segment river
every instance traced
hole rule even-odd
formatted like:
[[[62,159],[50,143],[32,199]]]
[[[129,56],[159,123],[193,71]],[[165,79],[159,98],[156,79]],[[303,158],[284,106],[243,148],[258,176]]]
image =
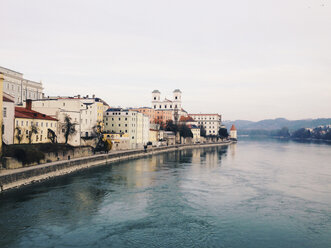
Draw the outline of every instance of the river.
[[[326,144],[303,143],[273,140],[244,140],[229,146],[177,151],[100,167],[83,171],[9,193],[0,195],[0,247],[191,247],[310,247],[331,247],[331,146]]]

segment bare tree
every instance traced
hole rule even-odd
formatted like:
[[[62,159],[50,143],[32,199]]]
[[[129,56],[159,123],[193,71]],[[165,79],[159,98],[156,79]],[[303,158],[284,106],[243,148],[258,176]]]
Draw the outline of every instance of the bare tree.
[[[48,139],[50,139],[52,143],[57,143],[57,136],[53,130],[52,129],[48,129],[48,133],[47,136],[48,134]]]
[[[64,129],[65,144],[69,143],[68,142],[69,137],[77,133],[76,127],[77,123],[73,123],[71,117],[70,118],[67,114],[66,116],[65,114],[64,123],[61,124],[62,129]]]
[[[17,139],[18,143],[19,144],[20,144],[23,138],[23,134],[24,136],[22,128],[18,127],[16,127],[15,130],[16,131],[15,138]]]
[[[36,124],[32,123],[28,134],[29,144],[33,143],[32,142],[32,139],[33,135],[38,133],[38,126],[37,128]]]

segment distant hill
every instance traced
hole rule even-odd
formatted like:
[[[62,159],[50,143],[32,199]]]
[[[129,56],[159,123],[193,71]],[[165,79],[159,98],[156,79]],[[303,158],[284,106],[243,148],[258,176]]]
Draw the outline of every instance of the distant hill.
[[[227,128],[230,128],[232,124],[236,124],[235,125],[238,131],[243,130],[275,130],[280,129],[283,127],[288,127],[290,131],[293,131],[302,128],[314,128],[321,125],[331,125],[331,118],[306,119],[302,120],[288,120],[284,118],[277,118],[275,119],[267,119],[255,122],[251,121],[244,120],[228,121],[223,121],[223,124],[227,126]]]

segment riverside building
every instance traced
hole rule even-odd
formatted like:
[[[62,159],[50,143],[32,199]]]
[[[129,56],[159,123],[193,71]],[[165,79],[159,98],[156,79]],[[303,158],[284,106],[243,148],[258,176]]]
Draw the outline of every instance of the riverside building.
[[[187,112],[183,109],[182,108],[182,93],[179,89],[175,89],[173,92],[173,99],[171,100],[166,98],[163,100],[161,100],[161,94],[159,90],[154,90],[152,93],[152,99],[151,103],[152,107],[155,111],[169,111],[171,114],[171,118],[174,122],[178,122],[181,116],[187,116]],[[169,115],[166,113],[159,113],[159,120],[161,120],[160,118],[161,116],[163,121],[164,119],[164,115]]]
[[[198,126],[203,126],[206,131],[206,135],[218,135],[218,132],[222,124],[221,119],[221,115],[217,114],[189,114],[189,116],[193,118],[197,123]]]
[[[14,144],[39,143],[50,143],[50,132],[57,134],[58,120],[45,114],[34,111],[31,108],[31,101],[28,101],[25,108],[23,107],[15,107],[15,127]],[[32,130],[35,129],[35,132]]]
[[[103,115],[104,105],[108,105],[99,98],[97,98],[93,95],[90,99],[89,96],[83,97],[79,95],[74,97],[50,97],[38,100],[32,101],[32,109],[48,115],[59,120],[60,125],[59,126],[58,135],[59,133],[58,142],[62,144],[65,140],[64,135],[65,129],[61,127],[64,122],[65,116],[69,116],[74,124],[75,122],[75,128],[77,132],[73,135],[69,137],[68,143],[74,146],[86,145],[86,141],[94,137],[95,133],[95,127],[99,125],[103,126]]]
[[[14,128],[15,110],[14,97],[5,93],[3,93],[3,109],[2,107],[3,113],[2,136],[2,140],[4,144],[8,145],[13,144],[14,140]]]
[[[2,73],[4,78],[3,87],[3,92],[4,92],[14,97],[14,101],[16,105],[22,105],[25,100],[30,99],[35,100],[39,99],[43,99],[43,87],[41,82],[37,82],[23,78],[23,74],[19,72],[17,72],[13,70],[2,67],[0,67],[0,73]]]
[[[150,129],[149,117],[142,114],[142,113],[127,109],[117,108],[109,108],[104,114],[104,133],[119,133],[128,134],[129,138],[130,148],[132,149],[137,148],[141,148],[148,143],[149,135],[149,127]]]

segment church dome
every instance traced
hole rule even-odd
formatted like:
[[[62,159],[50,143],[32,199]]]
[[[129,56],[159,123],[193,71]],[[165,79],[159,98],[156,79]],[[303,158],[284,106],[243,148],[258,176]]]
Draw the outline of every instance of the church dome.
[[[160,93],[160,91],[159,90],[155,90],[151,93]]]
[[[173,92],[174,93],[178,93],[176,92],[181,93],[182,93],[179,89],[175,89]]]

